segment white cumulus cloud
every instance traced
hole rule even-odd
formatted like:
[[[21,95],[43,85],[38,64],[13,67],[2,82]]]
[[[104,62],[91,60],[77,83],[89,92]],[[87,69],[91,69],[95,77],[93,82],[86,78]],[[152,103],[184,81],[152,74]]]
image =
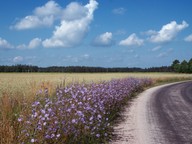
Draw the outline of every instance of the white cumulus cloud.
[[[12,45],[6,40],[0,37],[0,48],[5,49],[10,49],[15,47]]]
[[[127,38],[125,40],[121,40],[119,43],[119,45],[124,46],[135,46],[133,45],[137,46],[140,46],[144,44],[144,40],[137,37],[138,36],[134,33],[132,34]]]
[[[159,43],[168,42],[172,40],[176,37],[178,33],[189,26],[187,23],[188,22],[183,21],[181,24],[177,24],[177,22],[175,21],[173,21],[165,25],[161,28],[161,30],[155,32],[155,31],[152,30],[150,31],[154,33],[151,33],[151,38],[150,36],[149,40],[154,43]]]
[[[51,26],[58,17],[61,17],[62,10],[61,8],[56,2],[52,1],[48,1],[44,6],[38,7],[35,9],[32,15],[29,15],[25,17],[20,20],[13,26],[10,27],[16,29],[18,30],[31,29],[39,27],[46,27]]]
[[[42,41],[40,38],[33,38],[35,39],[31,40],[28,46],[29,50],[30,49],[36,48],[40,46]]]
[[[39,38],[35,38],[31,40],[28,45],[24,44],[19,45],[15,48],[20,49],[33,49],[38,47],[41,46],[42,42],[43,41]]]
[[[114,42],[112,38],[113,36],[111,32],[108,32],[104,33],[100,35],[94,39],[93,44],[95,46],[101,46],[105,47],[108,46],[112,46]]]
[[[13,27],[18,30],[30,29],[44,26],[50,26],[52,25],[54,20],[53,17],[53,16],[46,17],[42,18],[42,19],[37,16],[27,16],[23,19]]]
[[[13,62],[15,63],[19,63],[23,61],[24,60],[22,56],[17,56],[13,58]]]
[[[184,40],[188,42],[192,42],[192,34],[188,36],[184,39]]]
[[[62,12],[62,8],[55,2],[51,0],[52,1],[48,1],[44,6],[38,7],[34,10],[34,14],[38,16],[50,16],[51,15],[56,16]]]
[[[22,44],[16,47],[19,49],[34,48],[41,43],[44,47],[48,48],[49,47],[73,47],[79,45],[88,32],[90,23],[92,22],[93,18],[94,11],[97,9],[98,4],[96,0],[89,0],[89,3],[85,5],[81,5],[80,3],[76,2],[72,2],[64,8],[63,8],[58,4],[54,1],[52,0],[50,1],[49,1],[44,5],[40,7],[35,8],[32,14],[25,17],[18,21],[15,25],[10,27],[19,30],[31,29],[41,27],[48,27],[53,25],[56,20],[60,21],[60,25],[56,26],[52,36],[42,41],[42,43],[40,39],[36,39],[30,42],[29,45],[23,44]]]
[[[63,16],[62,18],[69,21],[74,20],[80,19],[84,17],[86,17],[87,13],[88,13],[88,9],[87,9],[78,3],[76,2],[72,2],[68,5],[67,5],[66,9],[63,10]]]
[[[73,2],[73,3],[68,5],[66,9],[64,10],[64,14],[67,13],[68,15],[66,18],[65,15],[61,21],[61,22],[60,26],[56,26],[56,27],[51,38],[49,38],[43,41],[43,46],[47,48],[52,47],[50,48],[57,47],[73,47],[79,45],[82,41],[83,39],[86,35],[88,31],[89,27],[90,24],[93,19],[93,14],[96,9],[97,9],[98,3],[94,0],[90,0],[88,4],[84,6],[83,6],[78,3]],[[79,13],[79,15],[75,16],[76,13]]]

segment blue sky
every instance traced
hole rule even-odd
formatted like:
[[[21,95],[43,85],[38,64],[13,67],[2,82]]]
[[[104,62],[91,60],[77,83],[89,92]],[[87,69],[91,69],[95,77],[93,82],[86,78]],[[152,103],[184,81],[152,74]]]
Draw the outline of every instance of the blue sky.
[[[30,1],[22,0],[16,1],[6,0],[2,0],[0,7],[0,65],[4,65],[27,64],[41,66],[90,66],[113,67],[142,67],[163,66],[170,65],[175,58],[181,61],[192,59],[192,15],[191,0],[177,0],[173,2],[173,0],[110,0],[53,0],[49,1],[45,0],[36,0]]]

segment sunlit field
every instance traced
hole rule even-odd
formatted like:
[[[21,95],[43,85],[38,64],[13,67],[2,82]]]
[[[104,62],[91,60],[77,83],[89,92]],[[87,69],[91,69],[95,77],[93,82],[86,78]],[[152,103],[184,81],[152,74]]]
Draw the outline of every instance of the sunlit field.
[[[192,79],[192,75],[188,74],[165,73],[17,73],[0,73],[0,96],[2,96],[3,91],[12,95],[17,95],[15,94],[22,93],[22,95],[24,95],[29,96],[31,92],[33,96],[33,94],[39,89],[43,86],[45,86],[45,85],[50,88],[50,89],[55,88],[60,85],[65,85],[69,83],[76,82],[84,82],[88,83],[93,82],[97,82],[107,80],[123,78],[129,77],[142,78],[151,78],[157,80],[168,80],[168,82],[171,78],[172,80],[185,79]]]
[[[0,73],[0,143],[48,143],[99,143],[106,143],[112,137],[111,133],[113,130],[112,126],[113,121],[121,110],[121,107],[136,93],[143,91],[147,87],[157,84],[192,79],[192,75],[186,74],[164,73],[85,73],[17,73]]]

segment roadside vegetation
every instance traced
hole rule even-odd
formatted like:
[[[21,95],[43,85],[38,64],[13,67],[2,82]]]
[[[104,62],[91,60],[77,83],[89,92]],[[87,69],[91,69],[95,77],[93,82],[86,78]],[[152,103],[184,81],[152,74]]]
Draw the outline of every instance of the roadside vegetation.
[[[192,79],[192,75],[184,74],[179,75],[172,73],[163,74],[161,73],[119,73],[97,74],[57,74],[53,73],[45,74],[5,74],[0,74],[0,93],[0,143],[6,144],[13,143],[43,143],[47,144],[58,143],[106,143],[112,137],[113,125],[111,125],[117,116],[123,106],[135,93],[141,92],[145,88],[161,82],[168,82]]]

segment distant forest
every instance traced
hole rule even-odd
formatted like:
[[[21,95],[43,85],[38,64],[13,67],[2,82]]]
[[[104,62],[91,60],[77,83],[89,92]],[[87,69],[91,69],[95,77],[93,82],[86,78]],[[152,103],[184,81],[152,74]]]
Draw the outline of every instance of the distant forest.
[[[74,73],[97,73],[116,72],[169,72],[188,73],[192,73],[192,60],[191,58],[188,62],[185,60],[181,62],[178,60],[174,60],[171,66],[152,67],[148,68],[139,68],[135,67],[129,68],[130,67],[120,68],[116,67],[112,68],[94,67],[82,66],[57,66],[45,67],[41,67],[29,65],[20,65],[5,66],[7,65],[0,66],[0,72],[41,72],[55,72]]]

